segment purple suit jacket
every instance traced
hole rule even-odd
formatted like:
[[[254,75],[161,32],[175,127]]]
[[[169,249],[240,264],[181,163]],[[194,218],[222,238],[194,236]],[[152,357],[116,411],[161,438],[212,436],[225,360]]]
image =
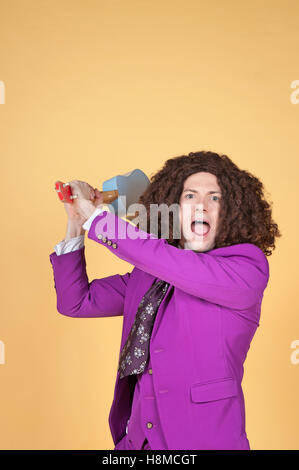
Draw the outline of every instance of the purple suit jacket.
[[[174,247],[165,240],[143,231],[112,213],[105,211],[94,219],[87,237],[104,246],[114,254],[134,266],[133,270],[123,275],[117,274],[88,282],[84,248],[59,256],[54,253],[49,254],[53,266],[58,312],[71,317],[106,317],[123,315],[123,326],[120,353],[131,329],[140,300],[156,278],[166,280],[171,286],[160,305],[155,321],[150,342],[150,354],[153,372],[153,382],[162,429],[169,449],[175,450],[208,449],[250,449],[245,428],[245,409],[242,389],[243,365],[252,339],[259,324],[262,297],[269,278],[269,266],[267,258],[259,247],[249,243],[243,243],[199,253]],[[113,403],[108,417],[114,444],[124,436],[132,405],[132,390],[129,385],[129,377],[120,379],[117,371]]]

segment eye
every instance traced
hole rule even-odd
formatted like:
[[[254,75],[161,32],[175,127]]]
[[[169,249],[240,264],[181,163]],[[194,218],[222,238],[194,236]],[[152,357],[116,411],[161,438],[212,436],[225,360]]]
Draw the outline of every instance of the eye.
[[[188,198],[188,196],[193,196],[193,194],[189,193],[191,194],[188,194],[184,197]]]
[[[212,198],[216,198],[218,199],[216,200],[220,200],[220,197],[213,195]],[[214,200],[215,200],[216,199],[214,199]]]

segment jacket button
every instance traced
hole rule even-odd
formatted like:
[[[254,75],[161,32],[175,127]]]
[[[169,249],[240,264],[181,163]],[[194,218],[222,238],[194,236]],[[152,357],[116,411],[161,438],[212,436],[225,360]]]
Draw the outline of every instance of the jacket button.
[[[117,248],[117,244],[115,243],[113,243],[112,246],[113,248]]]
[[[110,240],[108,240],[107,245],[109,245],[109,247],[112,243],[112,241]]]
[[[152,374],[152,369],[149,369],[148,372],[150,374]]]
[[[98,239],[102,239],[102,234],[98,234],[97,237]]]
[[[153,424],[150,422],[147,423],[147,428],[150,429],[153,427]]]
[[[105,244],[107,242],[107,238],[105,237],[103,237],[102,240]]]

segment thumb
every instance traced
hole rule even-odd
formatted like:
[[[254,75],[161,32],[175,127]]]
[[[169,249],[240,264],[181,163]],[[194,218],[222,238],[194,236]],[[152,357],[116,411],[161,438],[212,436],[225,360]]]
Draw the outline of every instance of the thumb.
[[[103,202],[103,195],[96,187],[94,193],[95,195],[94,204],[97,206],[101,205]]]

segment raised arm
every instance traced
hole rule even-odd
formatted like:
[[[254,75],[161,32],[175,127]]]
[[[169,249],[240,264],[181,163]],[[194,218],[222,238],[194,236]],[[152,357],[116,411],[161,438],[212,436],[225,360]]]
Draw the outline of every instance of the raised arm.
[[[100,317],[119,316],[123,315],[126,289],[131,273],[129,272],[123,275],[118,274],[94,280],[89,283],[86,271],[85,246],[82,248],[59,256],[54,252],[50,254],[50,261],[52,265],[54,277],[54,286],[56,290],[58,312],[64,315],[72,317]]]
[[[158,238],[153,234],[148,234],[112,213],[105,211],[94,219],[88,233],[89,238],[105,246],[115,255],[142,270],[166,281],[185,292],[192,295],[222,306],[234,309],[248,309],[261,301],[269,276],[269,267],[267,259],[263,252],[253,244],[245,243],[211,250],[207,252],[198,252],[180,249],[168,244],[167,240]]]

